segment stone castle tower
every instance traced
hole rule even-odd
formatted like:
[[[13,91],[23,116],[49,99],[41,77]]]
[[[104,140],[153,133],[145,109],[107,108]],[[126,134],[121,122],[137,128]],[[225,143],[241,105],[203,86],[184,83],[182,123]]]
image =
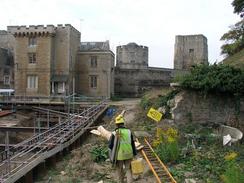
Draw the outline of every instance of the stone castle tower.
[[[207,64],[208,62],[208,51],[207,38],[203,35],[189,35],[181,36],[183,35],[179,35],[175,37],[175,42],[174,61],[174,69],[185,70],[189,69],[192,65],[197,64]]]
[[[25,26],[8,26],[8,30],[15,38],[15,46],[14,50],[15,64],[15,91],[16,95],[50,96],[53,95],[66,95],[72,93],[75,75],[74,74],[75,64],[77,52],[80,45],[80,32],[69,24],[61,25],[60,23],[57,27],[50,25],[45,26],[41,25],[33,26],[35,25]]]
[[[148,66],[148,47],[144,46],[140,46],[135,43],[129,43],[129,44],[121,46],[118,46],[116,52],[116,67],[127,69],[136,69],[147,68]]]

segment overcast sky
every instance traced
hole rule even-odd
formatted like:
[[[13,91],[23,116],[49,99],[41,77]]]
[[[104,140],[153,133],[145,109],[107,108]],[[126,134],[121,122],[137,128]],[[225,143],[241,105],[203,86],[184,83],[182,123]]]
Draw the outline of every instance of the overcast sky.
[[[130,42],[135,42],[140,45],[144,45],[149,47],[149,65],[155,67],[160,67],[173,68],[174,44],[176,35],[204,34],[208,39],[208,44],[209,62],[221,61],[220,50],[220,46],[224,43],[220,41],[220,37],[229,30],[229,26],[238,21],[239,17],[233,13],[233,8],[231,5],[232,0],[1,0],[0,7],[0,30],[6,30],[7,25],[30,25],[51,24],[55,25],[60,24],[71,24],[81,32],[81,41],[102,41],[109,40],[112,51],[116,52],[116,46],[120,45],[124,45]]]

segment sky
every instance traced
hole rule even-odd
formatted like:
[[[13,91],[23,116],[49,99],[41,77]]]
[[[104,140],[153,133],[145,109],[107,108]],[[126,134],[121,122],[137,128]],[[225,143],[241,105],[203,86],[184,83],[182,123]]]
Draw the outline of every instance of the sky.
[[[183,35],[202,34],[206,36],[208,40],[208,54],[210,63],[219,62],[224,58],[220,54],[220,47],[224,42],[220,41],[221,36],[229,30],[229,26],[234,24],[240,19],[239,16],[233,13],[232,0],[20,0],[1,0],[0,7],[0,30],[6,30],[8,25],[26,25],[71,24],[81,32],[81,41],[110,41],[111,50],[116,54],[116,46],[125,45],[132,42],[149,47],[149,66],[156,67],[173,68],[174,50],[175,35]]]

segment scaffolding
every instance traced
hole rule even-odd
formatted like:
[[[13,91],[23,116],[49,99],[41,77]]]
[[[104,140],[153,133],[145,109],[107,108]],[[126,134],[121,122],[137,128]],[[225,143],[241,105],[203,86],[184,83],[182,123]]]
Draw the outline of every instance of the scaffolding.
[[[72,114],[70,108],[71,102],[68,102],[68,113],[53,110],[39,107],[33,107],[34,112],[36,110],[33,131],[33,136],[15,145],[9,145],[9,133],[10,132],[6,131],[5,142],[5,150],[0,153],[0,182],[13,182],[17,180],[26,173],[36,166],[41,162],[67,147],[80,137],[86,130],[86,128],[90,127],[93,123],[96,118],[107,108],[107,103],[104,101],[94,104],[78,113],[74,113],[75,111],[74,98],[72,95],[73,103]],[[46,125],[44,127],[40,125],[43,119],[41,113],[45,116],[46,121]],[[51,121],[55,119],[55,123],[50,125]],[[43,129],[48,129],[44,131]]]

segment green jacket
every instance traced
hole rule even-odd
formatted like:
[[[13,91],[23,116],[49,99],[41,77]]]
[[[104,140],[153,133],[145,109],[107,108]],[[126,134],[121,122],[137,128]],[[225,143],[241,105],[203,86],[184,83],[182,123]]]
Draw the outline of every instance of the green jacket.
[[[113,164],[116,163],[117,160],[122,160],[130,159],[137,154],[134,142],[133,136],[130,130],[124,127],[119,127],[114,130],[109,140],[109,155],[110,159]],[[120,141],[122,138],[122,143],[120,143]],[[132,149],[132,156],[131,153],[131,147]]]
[[[131,131],[128,129],[124,128],[120,128],[115,131],[115,132],[118,138],[118,145],[117,156],[117,160],[123,160],[132,159],[133,157],[133,151],[131,143],[132,142],[131,135]]]

